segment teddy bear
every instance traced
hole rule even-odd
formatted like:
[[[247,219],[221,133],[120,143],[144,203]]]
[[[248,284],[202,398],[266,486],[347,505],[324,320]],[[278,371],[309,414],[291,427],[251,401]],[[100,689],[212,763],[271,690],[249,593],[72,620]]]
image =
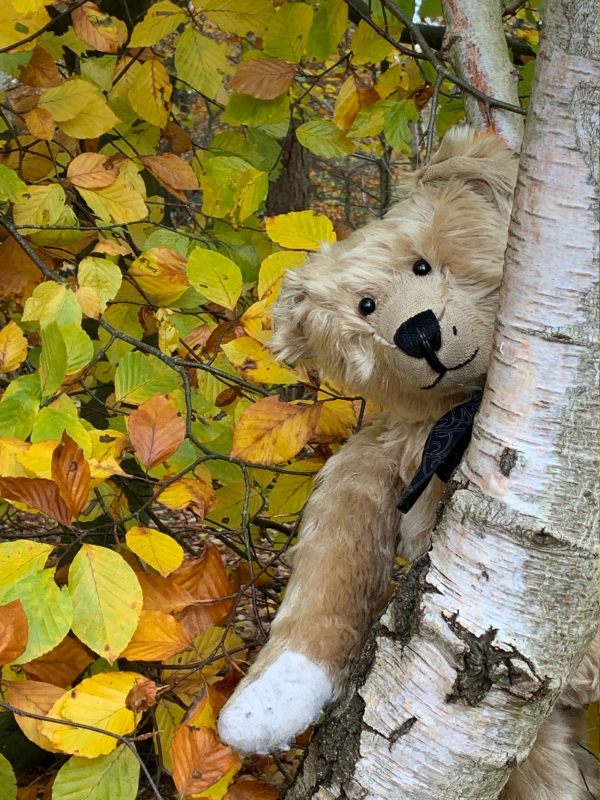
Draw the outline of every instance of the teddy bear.
[[[373,221],[336,244],[323,246],[302,269],[288,272],[274,308],[271,350],[286,363],[305,362],[350,392],[375,400],[382,411],[374,422],[353,435],[325,465],[305,509],[287,592],[271,628],[270,638],[220,714],[220,738],[240,751],[264,753],[287,747],[294,737],[318,719],[324,708],[341,697],[369,631],[388,601],[396,552],[411,561],[427,552],[444,486],[439,468],[414,479],[423,467],[425,446],[439,419],[450,419],[451,441],[454,409],[463,409],[471,420],[485,380],[490,353],[518,161],[497,135],[477,135],[466,127],[450,130],[427,165],[407,178],[403,197],[383,219]],[[545,721],[530,756],[514,770],[502,797],[509,800],[589,800],[575,745],[582,712],[568,711],[591,701],[598,694],[597,659],[593,648],[565,695],[564,703]],[[463,431],[458,456],[450,447],[450,460],[455,467],[469,438]]]

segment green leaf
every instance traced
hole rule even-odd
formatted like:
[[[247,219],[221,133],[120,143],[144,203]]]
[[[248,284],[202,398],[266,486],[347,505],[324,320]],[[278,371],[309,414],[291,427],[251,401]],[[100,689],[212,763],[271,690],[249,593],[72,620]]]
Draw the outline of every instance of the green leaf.
[[[0,753],[0,800],[16,800],[17,796],[17,786],[15,774],[9,761]]]
[[[273,100],[259,100],[245,94],[237,93],[232,93],[227,106],[222,116],[222,121],[232,125],[246,125],[253,126],[272,125],[288,119],[289,113],[289,96],[285,94]]]
[[[228,61],[229,50],[225,44],[220,44],[200,33],[190,26],[183,33],[178,42],[175,53],[175,65],[178,77],[202,94],[210,98],[215,98],[222,86],[224,76],[232,71]]]
[[[257,210],[266,197],[268,189],[268,178],[267,173],[257,170],[245,161],[236,157],[217,156],[205,161],[203,165],[204,172],[199,177],[203,193],[203,203],[202,210],[205,215],[221,218],[228,217],[234,222],[242,222]]]
[[[160,40],[174,32],[187,18],[185,12],[168,0],[161,0],[151,6],[143,20],[135,26],[128,47],[148,47],[157,44]]]
[[[303,124],[297,128],[296,133],[299,142],[314,154],[327,158],[341,157],[354,152],[355,146],[339,128],[330,120],[314,120]]]
[[[443,17],[442,0],[422,0],[419,7],[419,15],[421,19]]]
[[[249,128],[242,133],[229,129],[217,134],[210,143],[209,150],[217,155],[233,155],[241,158],[257,169],[271,174],[271,177],[276,177],[276,172],[281,168],[279,163],[281,148],[278,142],[259,129]]]
[[[39,408],[41,398],[39,374],[32,374],[18,377],[9,384],[0,402],[0,437],[13,437],[24,441],[30,433]]]
[[[49,556],[53,549],[53,545],[22,539],[18,539],[13,541],[0,543],[0,594],[28,576],[42,571]]]
[[[15,171],[0,163],[0,202],[6,201],[10,201],[14,202],[20,199],[27,186],[18,176]]]
[[[271,0],[194,0],[194,7],[203,12],[206,17],[225,32],[244,37],[250,32],[260,36],[264,31],[267,23],[274,12]]]
[[[26,663],[50,651],[62,641],[70,629],[72,620],[72,610],[71,599],[66,587],[60,588],[54,583],[54,569],[46,569],[27,575],[10,586],[4,583],[0,591],[0,604],[6,604],[18,598],[27,617],[29,631],[27,648],[14,663]]]
[[[68,586],[73,605],[73,631],[80,640],[94,651],[113,662],[126,647],[136,629],[142,609],[142,591],[134,572],[119,554],[105,547],[84,544],[73,560],[69,570]]]
[[[118,292],[122,282],[122,274],[120,268],[115,264],[107,259],[93,257],[83,258],[79,265],[78,272],[78,285],[92,288],[97,291],[100,301],[101,312],[105,310],[108,302],[114,299]]]
[[[36,286],[26,303],[22,317],[22,321],[37,321],[42,329],[49,324],[55,323],[60,326],[71,324],[80,324],[82,319],[82,311],[73,291],[63,285],[51,281],[47,281]]]
[[[59,329],[65,345],[67,362],[66,367],[66,374],[71,375],[78,372],[86,366],[91,360],[94,354],[94,345],[88,334],[78,325],[70,324]]]
[[[90,759],[84,757],[72,756],[57,773],[52,790],[52,800],[134,800],[138,789],[140,764],[134,753],[125,745],[121,745],[109,754]]]
[[[42,398],[56,391],[61,385],[65,377],[67,369],[67,349],[59,327],[55,321],[44,327],[41,332],[41,341],[42,345],[39,369]]]
[[[387,142],[394,148],[397,149],[410,140],[411,134],[408,122],[418,120],[418,111],[412,98],[398,102],[386,112],[384,130]]]
[[[323,61],[327,59],[336,49],[346,29],[348,17],[348,7],[344,0],[321,0],[308,38],[307,49],[307,57]]]
[[[143,335],[143,329],[139,317],[140,305],[144,304],[144,299],[130,283],[123,283],[116,297],[116,302],[109,307],[102,317],[115,328],[133,338],[140,339]],[[133,349],[133,345],[117,339],[108,350],[107,356],[111,364],[118,364],[124,355]],[[106,345],[110,338],[110,334],[101,327],[97,335],[102,345]]]
[[[263,41],[264,51],[270,55],[294,62],[299,62],[304,54],[313,19],[313,9],[308,4],[300,2],[285,2],[272,17],[268,24]]]
[[[377,63],[385,59],[394,51],[394,47],[377,33],[374,29],[369,26],[365,20],[360,20],[351,41],[351,47],[353,54],[353,64]],[[376,18],[376,22],[383,22]]]
[[[241,293],[242,285],[242,277],[238,266],[228,258],[216,252],[201,248],[197,248],[191,253],[187,266],[187,272],[190,282],[195,289],[210,301],[229,309],[233,309]]]
[[[156,394],[165,394],[178,388],[179,384],[179,375],[166,364],[153,355],[146,355],[136,351],[126,354],[119,363],[115,375],[115,396],[117,401],[135,405],[140,404],[149,399]]]
[[[45,407],[40,410],[35,419],[30,439],[32,443],[49,440],[60,440],[64,431],[82,448],[87,458],[91,455],[92,444],[90,436],[78,418],[62,408],[50,407]]]
[[[360,110],[355,119],[347,135],[352,138],[360,138],[378,135],[384,128],[386,112],[399,102],[395,99],[386,99],[378,101],[372,105]]]

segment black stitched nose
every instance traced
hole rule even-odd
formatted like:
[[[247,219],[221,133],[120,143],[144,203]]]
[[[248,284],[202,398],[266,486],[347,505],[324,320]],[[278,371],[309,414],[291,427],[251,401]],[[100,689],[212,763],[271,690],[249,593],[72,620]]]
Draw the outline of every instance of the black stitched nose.
[[[425,358],[430,366],[438,372],[442,372],[446,369],[441,363],[435,354],[441,347],[441,330],[436,316],[433,311],[427,310],[410,318],[401,324],[393,338],[394,342],[402,352],[409,356],[417,358]]]

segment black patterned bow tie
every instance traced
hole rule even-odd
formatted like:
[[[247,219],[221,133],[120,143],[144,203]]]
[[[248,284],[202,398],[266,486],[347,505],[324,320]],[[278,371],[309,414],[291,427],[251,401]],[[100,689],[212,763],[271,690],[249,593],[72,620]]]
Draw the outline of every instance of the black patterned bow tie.
[[[401,512],[406,513],[410,510],[430,482],[433,476],[437,475],[442,481],[447,482],[453,472],[459,464],[471,438],[473,422],[481,402],[482,392],[478,391],[473,397],[444,414],[435,424],[426,441],[420,466],[410,483],[401,496],[398,507]]]

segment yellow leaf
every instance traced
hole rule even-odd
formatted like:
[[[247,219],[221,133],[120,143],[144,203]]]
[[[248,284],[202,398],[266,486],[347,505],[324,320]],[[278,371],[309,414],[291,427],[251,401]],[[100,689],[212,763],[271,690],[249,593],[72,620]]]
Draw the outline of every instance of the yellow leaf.
[[[31,444],[25,452],[20,453],[17,457],[29,476],[43,478],[50,480],[52,479],[52,456],[58,444],[58,440],[47,440]]]
[[[34,49],[38,37],[31,38],[31,34],[41,31],[50,21],[50,17],[40,0],[17,0],[13,3],[2,0],[0,4],[0,48],[4,50],[13,50],[22,51]],[[27,37],[32,39],[15,48],[15,45]]]
[[[229,309],[234,308],[241,293],[242,287],[242,277],[239,267],[230,259],[214,251],[197,247],[190,255],[187,266],[187,272],[190,282],[195,289],[210,301]]]
[[[137,626],[142,607],[142,591],[134,572],[119,554],[105,547],[84,544],[75,557],[69,569],[69,590],[73,603],[73,631],[82,642],[110,662],[114,661],[126,647]]]
[[[58,123],[58,127],[68,136],[75,138],[97,138],[111,130],[120,120],[112,111],[101,95],[99,94],[89,102],[81,112],[71,119]]]
[[[223,31],[244,37],[250,32],[260,36],[263,32],[274,11],[271,0],[194,0],[194,6]]]
[[[20,461],[20,456],[27,453],[30,447],[29,443],[23,442],[17,439],[10,437],[2,437],[0,440],[0,476],[5,477],[29,477],[27,473]]]
[[[158,59],[153,58],[144,63],[132,83],[128,93],[128,98],[133,109],[141,118],[161,128],[167,124],[170,108],[170,100],[172,92],[172,88],[167,70]]]
[[[158,495],[157,501],[169,508],[177,510],[190,507],[198,516],[203,517],[215,505],[215,493],[211,486],[196,478],[182,478],[170,484]]]
[[[129,44],[129,48],[148,47],[156,44],[163,38],[174,32],[187,18],[185,12],[169,0],[160,0],[151,5],[144,19],[135,25]]]
[[[186,260],[181,254],[167,247],[155,247],[144,251],[132,264],[129,270],[129,275],[133,277],[152,302],[159,306],[169,306],[173,303],[188,289],[190,285],[186,271]]]
[[[183,549],[172,537],[154,529],[144,527],[134,526],[126,534],[126,540],[128,547],[146,563],[155,569],[164,577],[168,576],[171,572],[179,567],[183,560]]]
[[[31,224],[38,228],[58,224],[61,217],[65,210],[66,194],[59,184],[46,184],[48,185],[27,186],[23,199],[13,205],[13,212],[15,224],[22,226]],[[28,228],[20,232],[26,236],[37,228]]]
[[[34,574],[42,571],[47,560],[54,546],[29,540],[18,540],[0,543],[0,590],[13,585],[28,575]]]
[[[276,482],[269,496],[269,513],[272,518],[285,518],[298,513],[303,508],[311,493],[315,475],[300,475],[282,474],[277,476]],[[289,469],[300,472],[306,472],[317,471],[322,467],[324,462],[314,459],[304,459],[292,465]]]
[[[275,396],[271,396],[254,403],[241,416],[234,432],[232,456],[252,462],[263,464],[277,464],[290,460],[304,447],[318,424],[321,408],[321,403],[300,403],[294,404],[282,402]]]
[[[296,250],[318,250],[323,242],[334,242],[336,238],[332,223],[326,216],[316,214],[310,210],[298,212],[292,212],[266,219],[266,232],[270,239],[284,247]]]
[[[51,113],[45,109],[37,107],[25,114],[25,122],[31,134],[37,138],[47,141],[52,140],[56,127],[54,120]]]
[[[121,656],[130,660],[153,661],[160,661],[168,659],[190,647],[191,639],[184,627],[172,615],[156,611],[142,611],[138,627],[131,641]]]
[[[15,322],[11,321],[5,327],[0,330],[0,373],[8,373],[18,368],[26,358],[27,354],[27,340],[22,330]]]
[[[148,214],[148,209],[142,196],[129,176],[121,173],[111,185],[104,188],[90,189],[78,188],[79,193],[101,221],[112,223],[122,223],[135,222],[145,218]]]
[[[259,270],[257,292],[260,299],[266,298],[273,299],[277,296],[280,288],[282,278],[289,269],[293,269],[302,266],[305,262],[306,258],[306,254],[301,252],[282,252],[274,252],[268,256],[262,262]]]
[[[290,369],[278,363],[272,355],[257,341],[249,337],[241,337],[221,346],[223,350],[232,364],[239,370],[244,377],[258,383],[292,385],[299,382],[298,376]]]
[[[270,55],[294,62],[299,62],[303,56],[313,20],[313,10],[310,5],[302,2],[284,2],[270,18],[264,37],[264,51]]]
[[[78,38],[90,46],[94,50],[105,53],[116,53],[125,42],[127,38],[127,28],[124,22],[103,12],[93,2],[86,2],[72,11],[71,18],[74,31]]]
[[[352,73],[342,85],[335,104],[334,111],[334,120],[336,124],[343,132],[350,129],[357,115],[362,109],[372,105],[380,99],[379,94],[366,83],[367,79]]]
[[[109,166],[108,158],[100,153],[86,152],[75,157],[70,163],[67,170],[67,177],[74,186],[91,189],[103,188],[112,184],[118,176],[118,170],[114,167]]]
[[[181,723],[186,712],[181,706],[168,700],[162,699],[156,709],[156,726],[158,730],[158,742],[156,742],[156,750],[160,755],[164,769],[172,774],[173,767],[169,751],[174,733],[176,729]]]
[[[271,307],[272,301],[268,299],[262,299],[251,305],[244,313],[240,319],[241,323],[248,334],[255,339],[264,344],[272,337],[272,320]]]
[[[145,680],[142,675],[131,672],[109,672],[98,674],[84,680],[78,685],[64,693],[51,708],[48,716],[86,725],[97,727],[107,732],[123,735],[131,734],[135,727],[135,715],[127,706],[127,697],[138,681]],[[46,721],[41,726],[41,731],[60,752],[91,758],[112,752],[119,743],[118,739],[103,733]]]

